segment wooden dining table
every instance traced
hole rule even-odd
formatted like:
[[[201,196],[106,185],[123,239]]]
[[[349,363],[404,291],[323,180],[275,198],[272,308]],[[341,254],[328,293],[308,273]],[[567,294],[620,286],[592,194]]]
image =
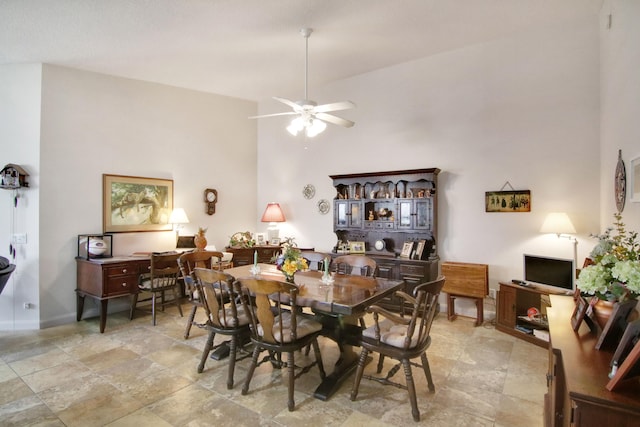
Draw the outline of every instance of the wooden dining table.
[[[296,301],[298,306],[310,308],[316,319],[323,324],[322,335],[331,339],[338,344],[340,355],[332,370],[315,390],[314,397],[325,401],[338,389],[340,385],[356,368],[358,356],[352,347],[360,345],[361,329],[358,322],[368,307],[403,287],[405,281],[343,274],[332,274],[333,283],[329,284],[322,281],[323,271],[300,271],[295,274],[295,283],[300,290]],[[274,264],[257,264],[260,270],[256,277],[284,281],[284,275]],[[252,276],[252,265],[248,265],[223,270],[237,279]]]

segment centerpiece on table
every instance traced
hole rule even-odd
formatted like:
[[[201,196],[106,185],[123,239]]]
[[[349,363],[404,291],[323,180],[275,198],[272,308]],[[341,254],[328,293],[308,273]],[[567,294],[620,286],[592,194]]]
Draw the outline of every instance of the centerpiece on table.
[[[627,232],[620,213],[615,213],[614,227],[609,227],[603,234],[594,236],[600,240],[590,254],[592,264],[582,269],[576,284],[580,291],[597,297],[598,301],[594,307],[595,312],[598,323],[606,324],[607,316],[611,314],[615,303],[624,303],[636,300],[640,294],[640,244],[637,240],[638,232]],[[615,235],[611,234],[615,226]]]
[[[294,276],[297,271],[306,270],[308,269],[307,260],[301,256],[301,251],[296,246],[292,238],[284,238],[282,244],[283,250],[281,255],[279,255],[276,261],[277,268],[282,271],[285,276],[285,280],[290,283],[294,283]]]

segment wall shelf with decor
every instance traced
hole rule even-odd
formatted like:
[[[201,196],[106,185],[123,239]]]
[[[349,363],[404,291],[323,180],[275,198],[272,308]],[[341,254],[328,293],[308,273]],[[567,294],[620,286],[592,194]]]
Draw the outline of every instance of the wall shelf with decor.
[[[333,252],[333,257],[350,252],[351,242],[364,242],[364,252],[358,251],[375,259],[378,264],[378,276],[395,279],[404,279],[407,284],[406,291],[410,293],[417,284],[436,279],[438,273],[437,234],[437,178],[440,170],[436,168],[411,170],[335,175],[330,176],[337,194],[334,199],[334,215],[333,228],[338,240]],[[400,303],[391,299],[384,304],[389,308],[398,309]]]

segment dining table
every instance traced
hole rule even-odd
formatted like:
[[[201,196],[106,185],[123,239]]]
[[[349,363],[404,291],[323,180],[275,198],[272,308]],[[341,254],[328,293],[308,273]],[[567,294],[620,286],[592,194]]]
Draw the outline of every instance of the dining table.
[[[295,303],[300,307],[308,307],[317,321],[323,325],[322,335],[329,338],[337,343],[340,354],[332,370],[315,390],[314,397],[326,401],[338,389],[340,385],[357,367],[358,355],[353,348],[360,345],[361,330],[359,319],[364,315],[366,308],[404,287],[404,281],[383,278],[344,274],[329,273],[321,271],[299,271],[294,276],[295,285],[300,289]],[[284,281],[284,275],[274,264],[256,264],[230,268],[223,270],[237,279],[252,277]],[[328,275],[331,280],[325,280]]]

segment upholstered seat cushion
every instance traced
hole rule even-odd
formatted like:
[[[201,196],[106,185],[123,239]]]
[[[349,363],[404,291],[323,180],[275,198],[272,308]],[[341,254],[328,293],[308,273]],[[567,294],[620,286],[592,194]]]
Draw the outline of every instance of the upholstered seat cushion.
[[[385,319],[379,322],[380,332],[380,342],[398,348],[404,348],[407,335],[408,326],[406,325],[397,324],[387,319]],[[363,336],[368,338],[375,339],[375,324],[374,326],[369,327],[362,332]],[[415,330],[409,348],[413,348],[417,345],[418,335],[417,330]]]
[[[235,327],[247,325],[250,321],[249,317],[242,306],[237,306],[237,320],[233,317],[233,313],[231,307],[228,307],[223,310],[220,310],[219,315],[221,326],[226,327]]]
[[[276,341],[287,343],[292,341],[291,332],[291,314],[286,312],[281,315],[274,318],[273,334]],[[322,330],[322,325],[318,322],[306,317],[298,315],[296,318],[297,322],[297,328],[296,335],[298,339]],[[264,332],[261,324],[258,324],[258,334],[262,337]],[[282,320],[283,332],[284,337],[281,336],[280,331],[280,323]]]

